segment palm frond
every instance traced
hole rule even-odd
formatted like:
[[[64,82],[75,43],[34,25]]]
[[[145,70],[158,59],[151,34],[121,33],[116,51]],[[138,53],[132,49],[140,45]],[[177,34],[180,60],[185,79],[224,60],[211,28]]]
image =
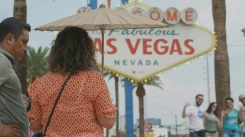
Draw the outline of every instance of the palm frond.
[[[27,78],[28,84],[31,84],[35,79],[40,77],[46,73],[48,72],[48,70],[46,62],[47,54],[49,50],[49,48],[45,47],[44,49],[40,46],[36,51],[35,48],[28,46],[27,59]]]
[[[147,82],[144,82],[143,85],[154,86],[162,90],[163,89],[162,84],[163,86],[163,83],[158,75],[153,76],[151,79],[147,80]],[[123,78],[119,81],[122,82],[123,82],[122,87],[124,87],[124,82],[126,79],[127,78]],[[133,83],[133,89],[137,87],[138,85],[138,83]]]

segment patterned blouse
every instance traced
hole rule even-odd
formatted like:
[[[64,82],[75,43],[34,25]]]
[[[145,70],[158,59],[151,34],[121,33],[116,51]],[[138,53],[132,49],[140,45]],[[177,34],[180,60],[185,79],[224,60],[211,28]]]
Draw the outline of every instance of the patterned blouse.
[[[103,129],[98,122],[96,118],[96,112],[101,116],[105,118],[116,118],[116,108],[112,104],[109,93],[108,88],[103,78],[98,71],[88,70],[90,71],[82,71],[77,74],[72,76],[65,87],[63,92],[56,107],[46,134],[47,137],[103,137]],[[56,73],[50,72],[35,81],[31,86],[29,90],[29,94],[32,101],[31,109],[28,114],[30,123],[32,123],[40,119],[44,130],[47,122],[48,117],[51,112],[53,105],[62,85],[67,77],[67,74],[66,76]]]

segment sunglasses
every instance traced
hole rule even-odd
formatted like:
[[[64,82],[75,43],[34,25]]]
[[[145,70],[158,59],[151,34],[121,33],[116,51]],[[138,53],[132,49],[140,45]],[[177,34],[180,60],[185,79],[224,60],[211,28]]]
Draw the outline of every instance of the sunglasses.
[[[239,100],[241,101],[245,100],[245,96],[244,98],[240,98]]]
[[[203,102],[205,100],[203,99],[198,98],[198,100]]]

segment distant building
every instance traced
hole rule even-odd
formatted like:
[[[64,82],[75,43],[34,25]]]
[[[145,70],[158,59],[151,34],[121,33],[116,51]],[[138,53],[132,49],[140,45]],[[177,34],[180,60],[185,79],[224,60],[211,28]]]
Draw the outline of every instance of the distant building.
[[[152,135],[158,137],[163,136],[161,137],[175,136],[177,134],[179,136],[184,137],[188,136],[189,132],[188,128],[188,124],[187,121],[182,123],[179,123],[179,125],[177,125],[177,129],[176,130],[176,125],[162,125],[161,123],[161,119],[159,118],[149,118],[145,119],[145,127],[144,125],[145,135],[146,137],[150,137],[150,135]],[[136,136],[137,137],[139,136],[139,119],[137,119],[137,124],[135,126],[134,133]],[[148,126],[151,125],[150,127]]]
[[[152,125],[161,127],[162,126],[161,123],[161,119],[159,118],[147,118],[147,120],[146,118],[144,122],[147,123],[151,123]],[[139,119],[137,119],[137,123],[139,123]]]

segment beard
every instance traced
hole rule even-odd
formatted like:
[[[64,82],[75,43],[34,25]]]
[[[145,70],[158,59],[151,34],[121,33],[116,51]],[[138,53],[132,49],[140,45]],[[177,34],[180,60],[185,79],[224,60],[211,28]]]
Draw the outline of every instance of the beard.
[[[202,102],[201,103],[198,101],[196,101],[196,104],[198,107],[201,106]]]

